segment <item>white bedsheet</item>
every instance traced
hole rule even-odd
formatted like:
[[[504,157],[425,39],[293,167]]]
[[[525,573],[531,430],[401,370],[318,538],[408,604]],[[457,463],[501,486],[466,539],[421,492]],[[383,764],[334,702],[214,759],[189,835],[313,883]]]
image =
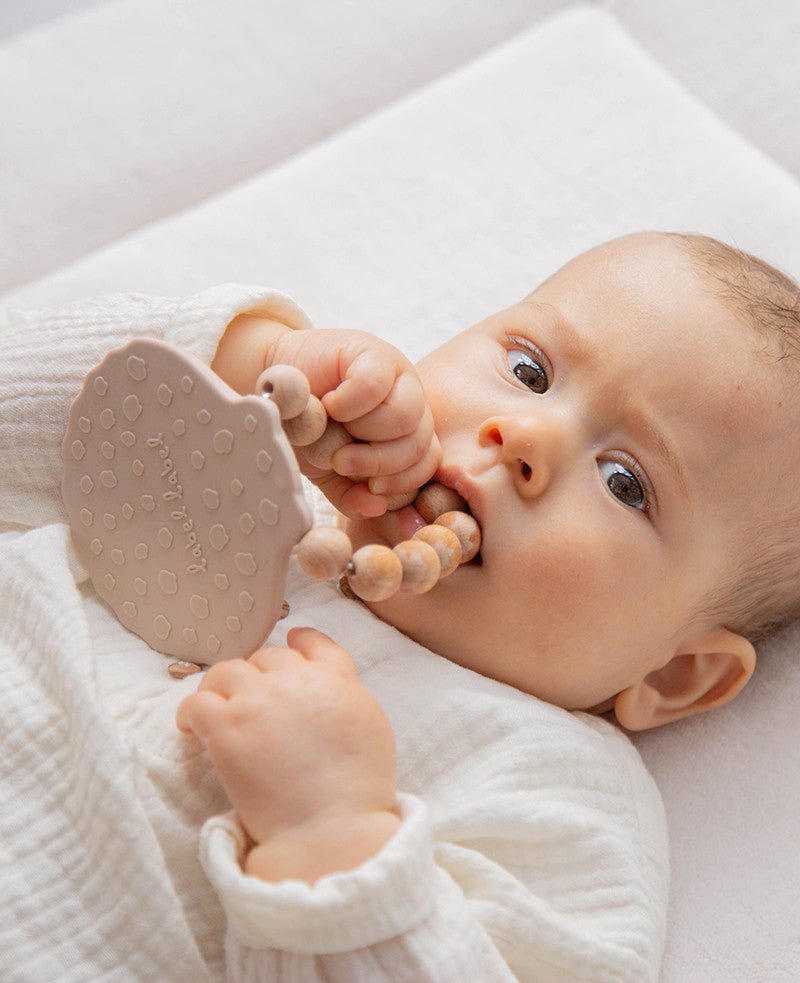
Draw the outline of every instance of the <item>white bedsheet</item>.
[[[39,283],[21,288],[2,302],[26,306],[61,302],[90,293],[132,289],[158,293],[183,293],[226,280],[270,282],[295,295],[318,323],[378,330],[415,357],[455,330],[516,299],[574,252],[624,231],[650,227],[703,231],[734,242],[800,276],[800,189],[792,178],[743,141],[682,89],[607,16],[590,7],[578,6],[441,81],[281,165],[174,219],[157,224]],[[672,912],[662,983],[786,983],[797,979],[800,951],[798,816],[800,811],[800,719],[794,709],[800,689],[800,627],[762,646],[758,677],[731,708],[641,737],[638,742],[664,793],[672,835],[673,873]]]

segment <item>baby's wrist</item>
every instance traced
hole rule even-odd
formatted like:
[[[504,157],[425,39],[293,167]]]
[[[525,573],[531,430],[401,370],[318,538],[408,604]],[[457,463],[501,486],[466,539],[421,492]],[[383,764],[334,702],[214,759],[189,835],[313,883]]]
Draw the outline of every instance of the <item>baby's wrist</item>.
[[[283,335],[290,333],[294,330],[286,324],[263,316],[241,313],[230,322],[220,340],[211,367],[236,392],[246,395],[254,392],[256,380],[266,366],[272,363],[272,353]]]
[[[395,834],[401,825],[400,817],[393,811],[378,810],[332,816],[328,815],[282,831],[258,843],[249,851],[244,864],[244,873],[274,883],[288,879],[301,880],[311,884],[326,875],[354,869],[377,854]]]

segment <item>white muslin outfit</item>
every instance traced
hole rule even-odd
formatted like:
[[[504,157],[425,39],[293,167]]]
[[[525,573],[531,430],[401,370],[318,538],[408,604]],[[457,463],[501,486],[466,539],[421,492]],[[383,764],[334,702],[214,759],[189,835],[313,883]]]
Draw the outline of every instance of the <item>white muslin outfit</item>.
[[[330,584],[309,581],[292,565],[286,592],[292,610],[271,637],[281,643],[289,626],[305,623],[326,632],[352,653],[363,681],[384,707],[397,737],[400,830],[379,854],[356,869],[323,878],[312,886],[294,880],[270,885],[242,874],[243,833],[200,746],[174,729],[174,710],[198,680],[175,681],[165,672],[168,660],[121,627],[96,594],[72,546],[60,497],[60,449],[68,408],[85,374],[109,350],[140,334],[165,339],[210,362],[225,326],[239,312],[263,313],[296,327],[310,326],[305,314],[282,293],[227,285],[181,300],[124,295],[90,301],[60,311],[0,312],[0,720],[2,728],[0,839],[0,978],[6,983],[50,980],[191,983],[220,980],[350,983],[655,982],[664,941],[668,878],[666,827],[660,796],[630,741],[606,720],[559,709],[453,664],[409,640]]]

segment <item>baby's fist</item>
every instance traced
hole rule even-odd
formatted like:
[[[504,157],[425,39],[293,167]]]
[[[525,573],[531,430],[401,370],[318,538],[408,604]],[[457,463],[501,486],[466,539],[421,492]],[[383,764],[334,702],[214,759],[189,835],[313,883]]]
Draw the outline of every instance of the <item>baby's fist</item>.
[[[342,869],[338,857],[331,857],[326,831],[337,829],[332,851],[345,828],[359,828],[367,817],[381,816],[381,823],[395,829],[395,750],[392,730],[379,704],[360,683],[351,656],[325,635],[307,627],[290,631],[287,647],[272,646],[259,650],[249,659],[220,662],[207,672],[197,691],[179,705],[176,721],[180,730],[204,740],[219,778],[248,835],[257,845],[270,844],[270,852],[285,858],[293,855],[287,844],[306,843],[302,857],[321,849],[325,856],[313,858],[314,869]],[[295,876],[306,876],[303,868]]]
[[[325,465],[316,464],[311,451],[299,453],[303,470],[346,515],[382,515],[391,499],[405,495],[409,501],[417,490],[432,477],[440,461],[440,447],[433,428],[433,419],[420,380],[408,359],[396,347],[366,332],[330,329],[284,334],[274,348],[273,359],[300,366],[307,374],[313,392],[320,397],[330,418],[342,425],[343,438]]]

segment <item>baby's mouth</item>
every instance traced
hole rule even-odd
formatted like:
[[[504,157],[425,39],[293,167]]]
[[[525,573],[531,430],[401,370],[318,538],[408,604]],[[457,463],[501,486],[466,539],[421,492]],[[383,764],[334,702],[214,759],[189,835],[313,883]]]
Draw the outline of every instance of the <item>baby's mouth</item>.
[[[422,488],[416,500],[413,507],[423,521],[427,524],[432,524],[443,515],[450,512],[459,512],[464,514],[474,521],[479,541],[482,537],[482,530],[478,519],[474,514],[469,502],[456,488],[438,478]],[[475,554],[463,565],[480,566],[484,563],[480,546]],[[454,484],[459,481],[456,477]]]

